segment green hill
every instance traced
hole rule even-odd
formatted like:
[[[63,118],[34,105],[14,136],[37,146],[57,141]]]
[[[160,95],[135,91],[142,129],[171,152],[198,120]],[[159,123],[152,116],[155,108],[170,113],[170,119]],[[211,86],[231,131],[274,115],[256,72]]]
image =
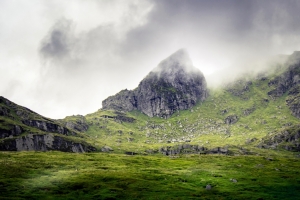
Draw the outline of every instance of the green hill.
[[[85,116],[69,116],[63,119],[55,120],[44,117],[24,107],[17,105],[3,97],[0,98],[0,165],[0,199],[300,199],[299,153],[300,123],[300,105],[299,101],[300,65],[295,52],[286,64],[276,66],[261,74],[248,74],[233,82],[217,89],[209,89],[207,98],[186,110],[178,110],[169,117],[150,117],[138,110],[127,112],[120,110],[109,110],[101,109]],[[83,154],[69,153],[71,152],[80,152]]]

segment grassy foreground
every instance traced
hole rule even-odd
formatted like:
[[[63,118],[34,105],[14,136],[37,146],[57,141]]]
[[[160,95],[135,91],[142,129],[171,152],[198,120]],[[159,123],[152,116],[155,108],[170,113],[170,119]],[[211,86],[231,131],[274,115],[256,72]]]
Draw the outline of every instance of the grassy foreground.
[[[80,154],[56,152],[0,152],[0,199],[300,199],[300,174],[299,169],[300,165],[299,158],[289,155],[241,156],[203,155],[185,155],[177,157],[168,157],[160,155],[130,156],[121,154],[99,153],[92,153]],[[212,186],[212,190],[205,190],[208,183]],[[234,178],[237,182],[230,180]]]

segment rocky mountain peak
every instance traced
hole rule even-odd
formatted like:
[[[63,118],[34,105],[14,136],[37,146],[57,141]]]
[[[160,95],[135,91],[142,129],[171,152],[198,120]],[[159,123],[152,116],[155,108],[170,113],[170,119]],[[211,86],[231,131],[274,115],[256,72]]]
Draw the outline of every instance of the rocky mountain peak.
[[[164,60],[160,62],[158,66],[151,71],[140,83],[136,89],[132,91],[121,91],[116,95],[108,98],[102,102],[103,108],[106,109],[117,109],[125,111],[130,111],[136,109],[141,111],[151,117],[155,116],[167,118],[168,117],[178,110],[188,109],[195,105],[199,101],[205,100],[207,96],[206,81],[201,71],[193,66],[186,49],[180,49]]]

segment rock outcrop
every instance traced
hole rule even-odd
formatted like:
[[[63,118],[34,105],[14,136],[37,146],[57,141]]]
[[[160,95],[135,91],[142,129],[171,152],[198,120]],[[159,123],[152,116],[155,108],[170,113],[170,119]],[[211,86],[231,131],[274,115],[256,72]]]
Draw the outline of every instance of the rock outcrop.
[[[279,97],[283,95],[287,91],[295,86],[300,84],[300,51],[296,51],[290,56],[286,64],[288,68],[285,73],[269,81],[268,85],[271,86],[276,86],[274,87],[276,88],[269,92],[268,91],[268,95],[275,97]]]
[[[28,135],[17,138],[0,141],[0,150],[3,151],[43,151],[56,150],[66,152],[72,152],[81,153],[94,151],[97,149],[89,145],[68,140],[62,137],[51,135],[53,134],[46,134],[42,135],[36,134],[28,134]]]
[[[158,151],[164,155],[172,155],[185,154],[189,154],[189,153],[193,154],[197,153],[206,154],[228,154],[230,153],[227,147],[218,147],[211,149],[209,149],[205,147],[197,145],[183,144],[180,145],[170,146],[158,148],[160,149]]]
[[[295,117],[300,118],[300,88],[299,90],[300,84],[300,51],[296,51],[291,55],[290,55],[286,63],[287,68],[286,72],[279,76],[269,81],[268,86],[275,88],[269,92],[268,91],[268,95],[274,98],[280,97],[287,93],[288,91],[288,96],[286,102],[292,113]]]
[[[289,91],[288,96],[286,100],[286,102],[291,111],[294,116],[300,119],[300,85],[294,87]]]
[[[57,133],[65,135],[77,135],[66,128],[57,124],[48,122],[47,121],[35,120],[23,120],[22,123],[28,126],[30,126],[41,130],[46,132],[50,132]]]
[[[85,117],[81,115],[72,115],[74,116],[69,116],[64,119],[60,120],[59,121],[66,127],[71,130],[73,130],[79,132],[86,132],[88,130],[89,126]]]
[[[237,122],[238,120],[238,116],[236,115],[229,115],[231,116],[227,116],[224,121],[226,125],[227,124],[233,124]]]
[[[13,137],[21,135],[24,131],[22,127],[17,125],[14,125],[13,128],[9,129],[10,130],[2,129],[0,127],[0,139],[9,137]]]
[[[67,152],[87,152],[96,150],[97,149],[83,141],[84,136],[79,134],[78,132],[86,131],[88,127],[83,116],[72,117],[73,121],[63,120],[55,120],[44,117],[34,112],[29,109],[16,104],[3,97],[0,97],[0,151],[31,151],[44,151],[55,150]],[[75,137],[68,137],[73,136]]]
[[[128,90],[123,90],[114,96],[108,98],[102,102],[102,109],[110,109],[126,111],[139,110],[147,115],[151,117],[156,116],[165,118],[169,117],[178,110],[183,110],[191,108],[199,101],[205,100],[207,96],[207,90],[205,77],[203,75],[197,68],[193,67],[192,63],[185,49],[181,49],[163,61],[144,78],[136,89],[132,91]]]
[[[258,146],[259,148],[263,148],[272,149],[282,148],[289,151],[293,151],[300,152],[300,125],[294,125],[278,133],[272,135],[266,136],[266,137],[262,139],[262,141]]]

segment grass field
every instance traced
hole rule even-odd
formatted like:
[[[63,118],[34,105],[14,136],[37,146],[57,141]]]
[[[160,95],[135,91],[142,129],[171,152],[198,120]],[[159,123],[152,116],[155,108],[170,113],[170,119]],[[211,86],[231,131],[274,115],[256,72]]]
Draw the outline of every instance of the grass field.
[[[121,154],[101,153],[90,153],[82,154],[55,152],[0,152],[0,199],[300,199],[300,174],[299,170],[300,164],[299,159],[294,154],[277,152],[263,151],[260,156],[234,156],[212,155],[183,155],[176,157],[169,157],[160,155],[144,156],[130,156]],[[212,190],[206,190],[206,185],[211,185]]]

